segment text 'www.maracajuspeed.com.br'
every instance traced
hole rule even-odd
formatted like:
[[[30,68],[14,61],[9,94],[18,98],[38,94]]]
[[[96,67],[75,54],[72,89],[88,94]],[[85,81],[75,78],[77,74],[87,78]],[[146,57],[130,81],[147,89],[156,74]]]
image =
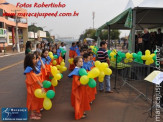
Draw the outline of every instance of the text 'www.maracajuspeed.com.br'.
[[[64,17],[69,16],[77,16],[80,14],[75,11],[72,13],[58,13],[58,11],[55,12],[57,13],[39,13],[41,12],[33,13],[17,13],[17,17],[18,16],[25,17],[37,17],[35,18],[41,17],[45,17],[43,18],[50,17],[54,17],[61,16],[59,17],[64,16],[66,16]],[[3,13],[3,16],[15,16],[16,14],[16,13]]]

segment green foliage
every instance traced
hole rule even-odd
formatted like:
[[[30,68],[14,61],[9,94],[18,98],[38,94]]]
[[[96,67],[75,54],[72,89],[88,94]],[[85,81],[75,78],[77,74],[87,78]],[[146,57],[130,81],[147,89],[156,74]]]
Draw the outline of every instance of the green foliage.
[[[97,40],[97,37],[95,36],[96,30],[94,29],[87,29],[84,34],[81,34],[79,40],[82,40],[86,38],[91,38],[95,40]],[[110,33],[110,37],[112,40],[119,39],[120,33],[120,31],[118,30],[111,30]],[[108,30],[103,30],[101,34],[100,35],[101,40],[107,40],[108,38]]]
[[[42,27],[38,27],[34,25],[30,25],[29,27],[28,25],[28,31],[37,32],[39,30],[43,31],[43,28]]]

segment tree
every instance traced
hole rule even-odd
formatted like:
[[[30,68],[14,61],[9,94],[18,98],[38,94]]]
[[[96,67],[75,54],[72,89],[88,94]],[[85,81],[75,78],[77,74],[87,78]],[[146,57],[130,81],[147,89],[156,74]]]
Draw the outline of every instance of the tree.
[[[86,38],[91,38],[95,40],[97,40],[97,37],[95,36],[96,30],[94,29],[86,29],[85,33],[80,35],[79,41],[80,40],[82,40]],[[110,33],[110,37],[112,40],[119,39],[120,31],[118,30],[111,30]],[[103,40],[108,40],[108,30],[103,30],[100,35],[100,38]]]

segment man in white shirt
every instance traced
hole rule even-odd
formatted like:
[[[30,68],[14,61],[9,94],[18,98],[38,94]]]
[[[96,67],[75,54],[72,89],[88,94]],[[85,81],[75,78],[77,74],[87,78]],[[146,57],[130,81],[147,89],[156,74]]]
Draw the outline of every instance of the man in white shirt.
[[[61,48],[66,51],[67,51],[66,47],[64,43],[65,42],[61,42],[61,44],[60,48]],[[65,58],[66,52],[64,56],[62,56],[65,61]]]

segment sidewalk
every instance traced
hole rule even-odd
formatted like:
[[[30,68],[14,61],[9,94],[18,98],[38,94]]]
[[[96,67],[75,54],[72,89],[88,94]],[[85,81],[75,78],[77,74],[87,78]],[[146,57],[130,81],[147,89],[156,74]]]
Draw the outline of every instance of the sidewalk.
[[[16,49],[14,52],[11,50],[10,50],[4,53],[0,53],[0,57],[4,57],[14,55],[21,54],[25,52],[23,51],[22,50],[19,54]]]

